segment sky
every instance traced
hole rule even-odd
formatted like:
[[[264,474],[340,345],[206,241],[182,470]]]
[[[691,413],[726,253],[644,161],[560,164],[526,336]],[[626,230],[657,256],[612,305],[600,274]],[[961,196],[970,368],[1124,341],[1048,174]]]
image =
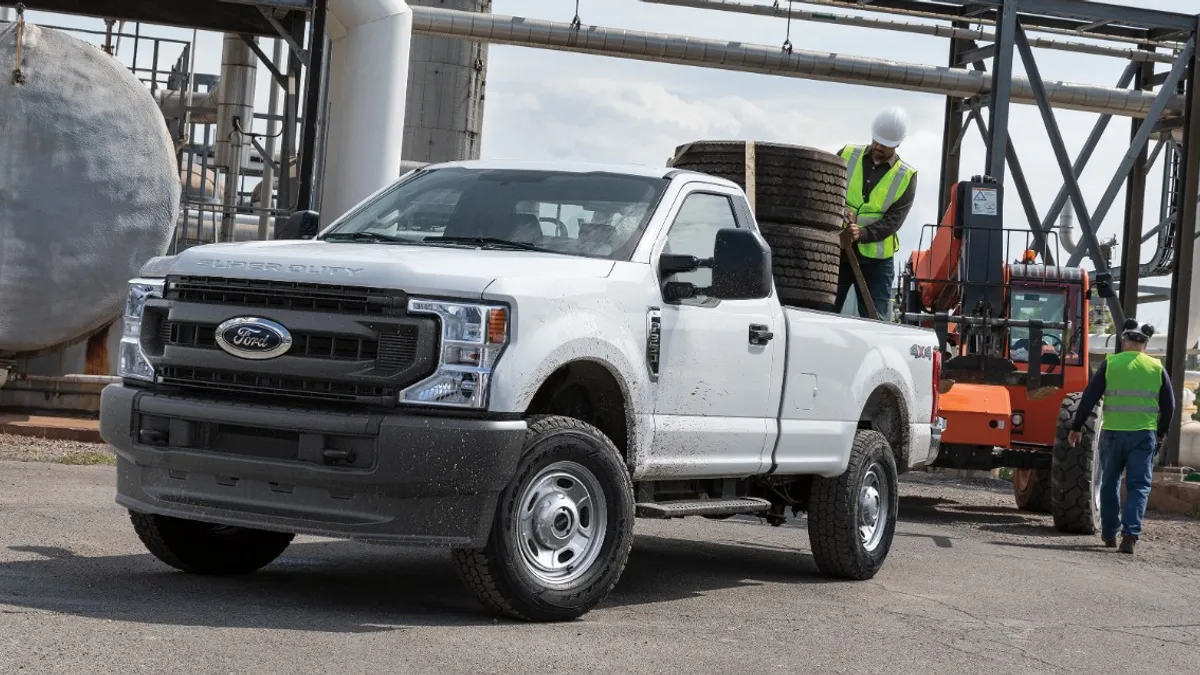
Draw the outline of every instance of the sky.
[[[677,145],[701,139],[748,139],[789,143],[836,151],[847,143],[869,143],[871,120],[883,106],[904,107],[911,119],[909,134],[899,153],[921,173],[913,209],[900,234],[903,256],[922,243],[923,226],[936,222],[944,99],[936,95],[567,53],[503,46],[490,47],[481,154],[486,158],[543,159],[628,162],[662,167]],[[788,25],[781,19],[649,4],[634,0],[580,0],[580,17],[584,24],[782,46]],[[796,49],[825,51],[944,66],[949,40],[929,36],[793,21],[790,38]],[[1044,215],[1063,182],[1037,108],[1015,104],[1011,108],[1010,139],[1020,155],[1039,213]],[[1120,59],[1034,49],[1044,80],[1114,86],[1125,65]],[[1080,182],[1086,204],[1094,209],[1128,146],[1129,120],[1115,117]],[[572,0],[494,0],[493,13],[569,22],[576,12]],[[1059,110],[1056,117],[1072,159],[1088,135],[1097,115]],[[963,146],[962,177],[984,172],[985,150],[978,133],[972,130]],[[217,72],[220,54],[220,35],[201,33],[197,64],[199,72]],[[98,20],[30,12],[31,22],[103,28]],[[1146,227],[1158,223],[1159,168],[1148,177]],[[1100,228],[1101,239],[1120,235],[1124,190]],[[1006,227],[1023,227],[1026,221],[1014,188],[1006,192]],[[1141,0],[1140,6],[1184,12],[1197,11],[1196,0]],[[1146,306],[1140,318],[1166,324],[1165,302]],[[188,38],[191,32],[155,27],[142,32]],[[260,69],[260,91],[265,91],[266,71]],[[1017,57],[1014,67],[1019,76],[1025,72]],[[1143,249],[1143,259],[1150,258],[1152,243]],[[907,21],[911,19],[876,14],[880,18]],[[1168,277],[1149,282],[1167,286]],[[129,63],[128,48],[118,56]]]

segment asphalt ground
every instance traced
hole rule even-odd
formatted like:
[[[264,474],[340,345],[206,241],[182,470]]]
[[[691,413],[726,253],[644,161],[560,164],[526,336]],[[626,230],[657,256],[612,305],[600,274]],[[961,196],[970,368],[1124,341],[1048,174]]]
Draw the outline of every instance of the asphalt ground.
[[[579,621],[561,624],[528,624],[493,618],[460,586],[444,550],[377,546],[301,537],[279,561],[253,576],[233,579],[199,578],[175,572],[146,553],[113,498],[114,468],[0,460],[0,673],[757,673],[1200,673],[1200,522],[1152,515],[1137,556],[1125,556],[1100,547],[1097,538],[1056,535],[1045,517],[1017,513],[1003,484],[989,481],[969,484],[924,473],[903,479],[900,527],[888,563],[873,581],[834,582],[819,575],[810,556],[803,519],[775,528],[753,519],[641,521],[630,564],[608,601]]]

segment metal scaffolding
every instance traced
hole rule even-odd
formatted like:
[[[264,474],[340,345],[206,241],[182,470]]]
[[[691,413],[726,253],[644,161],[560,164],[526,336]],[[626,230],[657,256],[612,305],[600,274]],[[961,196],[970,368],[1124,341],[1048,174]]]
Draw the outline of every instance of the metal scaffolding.
[[[26,9],[103,18],[110,27],[116,21],[135,23],[135,34],[114,33],[115,38],[133,38],[135,46],[135,73],[139,74],[136,51],[142,24],[170,26],[240,35],[260,62],[266,66],[282,95],[281,115],[255,115],[272,123],[282,122],[277,145],[278,161],[260,145],[256,134],[247,134],[258,153],[252,162],[270,166],[268,173],[279,177],[276,208],[261,210],[265,216],[285,219],[290,212],[312,207],[319,196],[320,126],[328,39],[325,32],[326,0],[192,0],[185,3],[154,0],[23,0]],[[147,82],[153,92],[162,87],[160,102],[168,102],[163,111],[176,110],[179,119],[167,122],[177,140],[181,171],[190,176],[196,168],[205,176],[214,154],[211,124],[206,117],[216,111],[206,109],[206,88],[213,85],[212,79],[196,76],[189,61],[194,45],[189,44],[165,83],[156,71]],[[197,236],[203,232],[205,216],[219,220],[223,212],[250,211],[237,203],[181,203],[185,215],[182,233],[177,234],[176,241],[188,239],[189,212],[195,212]],[[288,47],[279,65],[256,45],[256,37],[276,38]],[[203,127],[200,140],[192,138],[192,128]],[[236,185],[229,188],[241,200],[245,192]],[[297,166],[295,181],[289,179],[289,165]]]
[[[1168,368],[1180,399],[1187,356],[1194,237],[1181,234],[1195,231],[1200,183],[1200,102],[1196,99],[1199,16],[1078,0],[809,0],[805,2],[734,0],[642,0],[650,3],[914,33],[946,38],[950,42],[947,67],[896,63],[876,59],[802,51],[785,41],[782,48],[634,31],[504,16],[481,16],[445,10],[414,7],[414,32],[504,44],[935,93],[946,97],[939,205],[939,213],[947,207],[951,186],[962,177],[961,145],[971,126],[983,134],[987,155],[983,172],[1015,187],[1033,237],[1041,246],[1068,202],[1081,223],[1082,244],[1062,264],[1078,266],[1085,254],[1093,262],[1095,285],[1118,323],[1135,313],[1139,299],[1137,278],[1171,273]],[[1064,185],[1047,213],[1039,215],[1009,130],[1010,103],[1035,104],[1044,123]],[[1032,48],[1037,47],[1124,59],[1128,64],[1116,87],[1081,86],[1043,80]],[[1088,209],[1078,180],[1114,115],[1131,118],[1130,143],[1098,203]],[[1069,157],[1054,109],[1084,110],[1101,114],[1077,157]],[[1120,261],[1115,271],[1095,233],[1113,208],[1122,186],[1127,189]],[[1148,169],[1161,154],[1164,159],[1163,212],[1160,224],[1148,232],[1142,231]],[[1178,463],[1180,410],[1164,455],[1166,463]],[[1157,234],[1158,244],[1152,261],[1140,262],[1141,243]],[[919,19],[924,23],[867,17],[861,13],[882,13]],[[1014,58],[1020,58],[1027,77],[1013,77]],[[1069,35],[1086,43],[1028,34]],[[812,8],[851,10],[861,15],[816,11]]]

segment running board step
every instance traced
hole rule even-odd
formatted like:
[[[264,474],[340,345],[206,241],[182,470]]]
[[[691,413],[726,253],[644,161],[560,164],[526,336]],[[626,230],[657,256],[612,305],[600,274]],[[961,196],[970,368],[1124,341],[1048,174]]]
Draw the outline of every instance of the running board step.
[[[767,512],[770,508],[770,502],[764,499],[749,498],[729,499],[684,500],[661,502],[644,502],[635,504],[635,513],[637,517],[660,519],[694,516],[749,514]]]

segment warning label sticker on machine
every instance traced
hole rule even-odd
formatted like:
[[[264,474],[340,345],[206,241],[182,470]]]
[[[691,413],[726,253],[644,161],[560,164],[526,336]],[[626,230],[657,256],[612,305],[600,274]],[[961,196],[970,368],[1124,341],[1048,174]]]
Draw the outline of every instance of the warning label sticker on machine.
[[[992,188],[972,188],[972,215],[998,216],[998,194],[996,189]]]

